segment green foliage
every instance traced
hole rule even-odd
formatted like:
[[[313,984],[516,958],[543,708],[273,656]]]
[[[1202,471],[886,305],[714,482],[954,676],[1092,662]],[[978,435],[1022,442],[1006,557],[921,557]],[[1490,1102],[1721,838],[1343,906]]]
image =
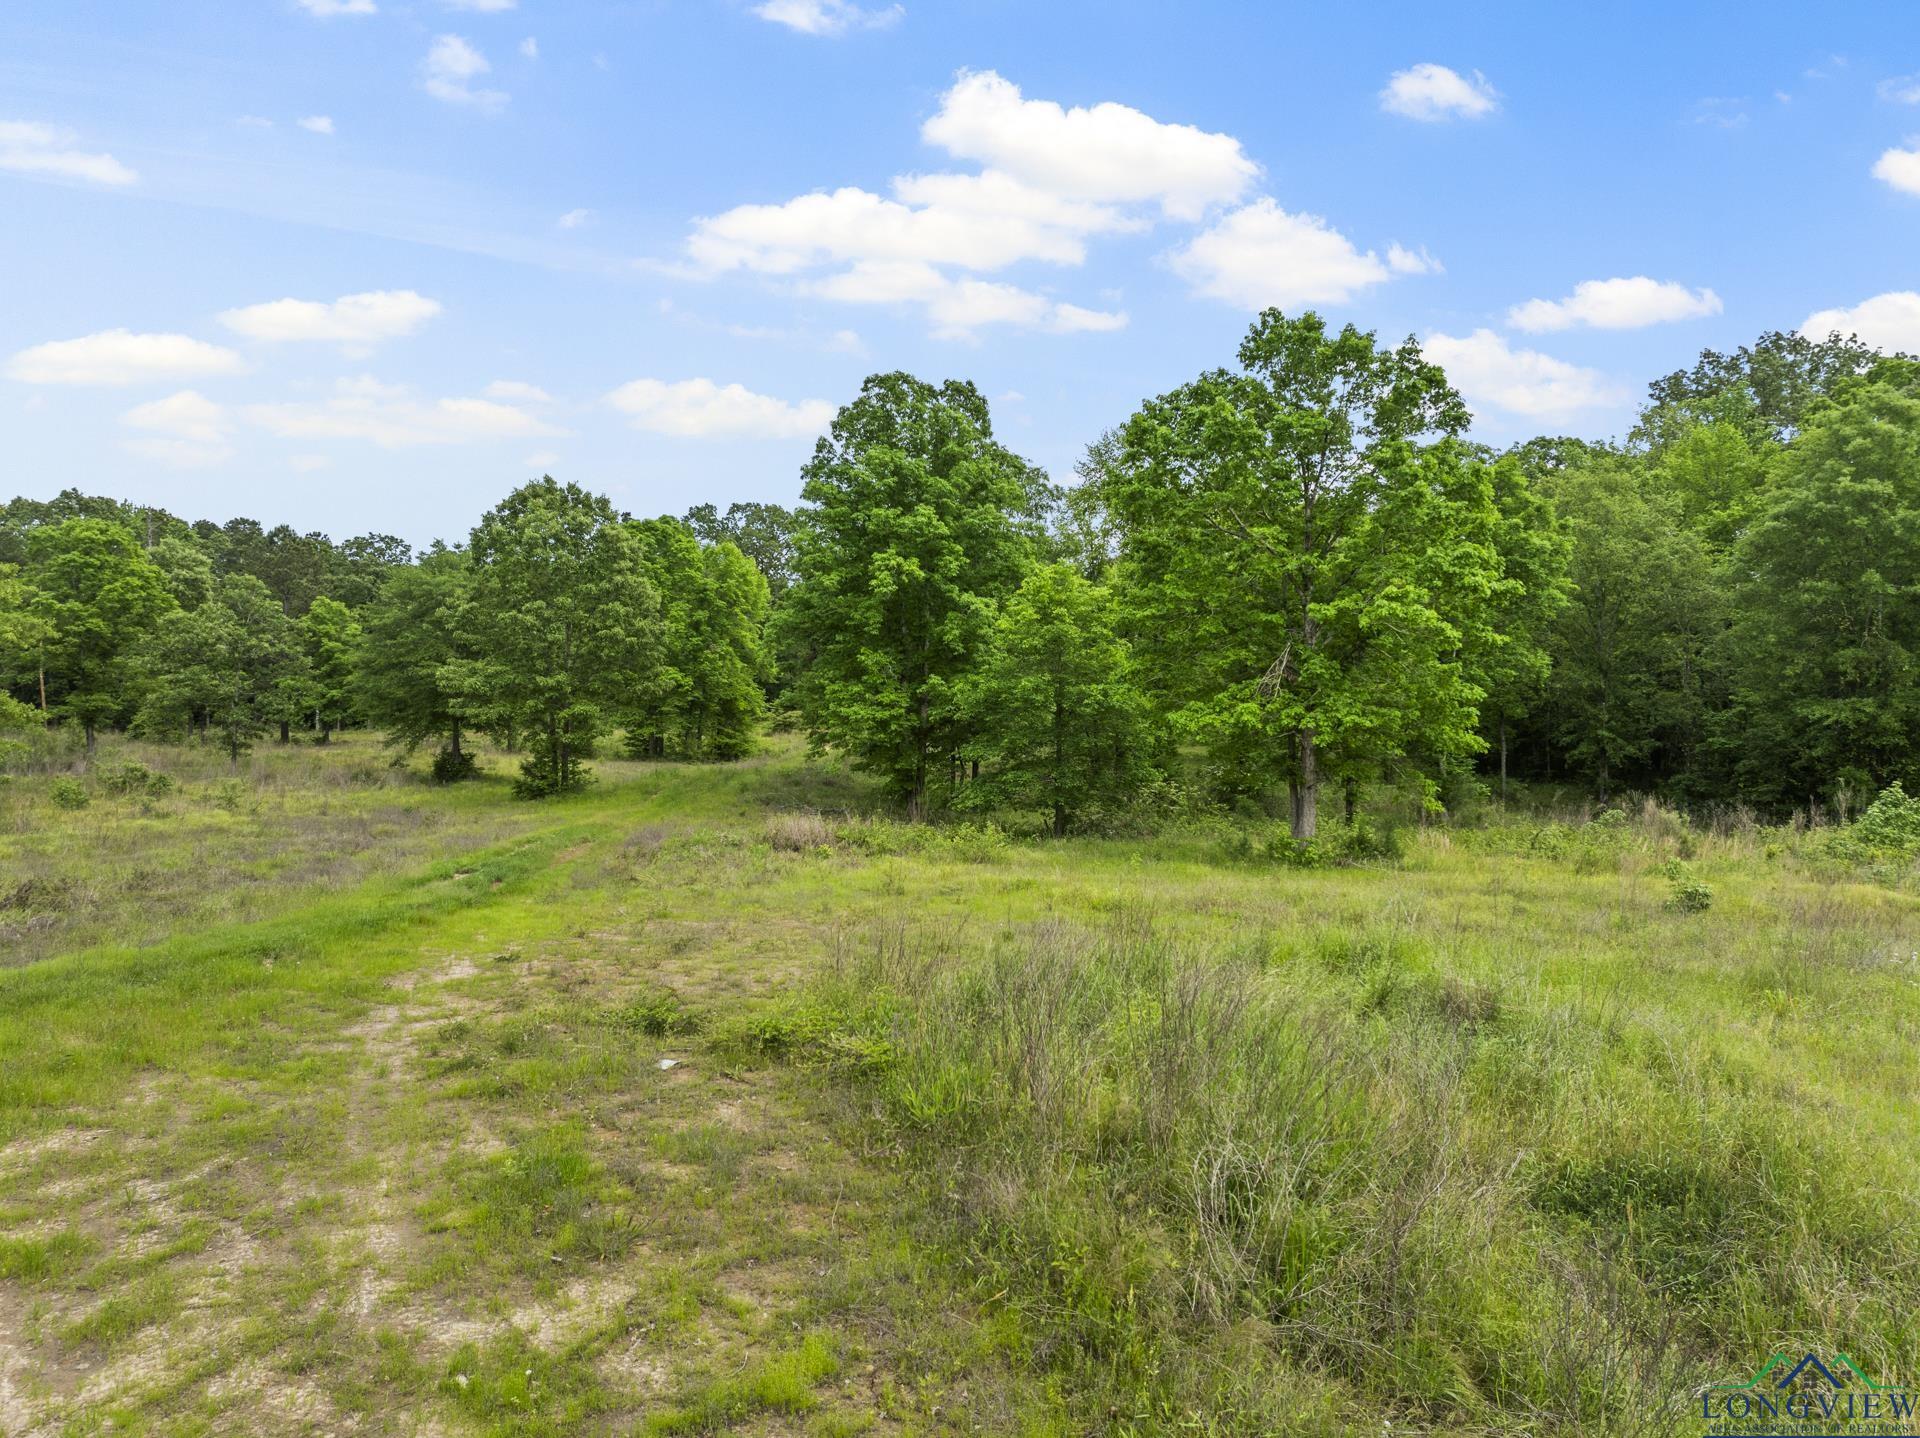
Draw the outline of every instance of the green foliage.
[[[47,627],[46,637],[38,647],[44,659],[50,703],[55,712],[81,724],[90,742],[99,725],[117,720],[130,712],[127,656],[160,618],[177,607],[164,575],[127,530],[108,520],[77,518],[31,532],[27,545],[35,614]]]
[[[1037,531],[1041,481],[1026,463],[994,441],[986,401],[970,383],[950,382],[937,388],[902,373],[870,376],[857,399],[842,409],[804,471],[804,508],[796,518],[797,584],[781,609],[785,640],[809,656],[798,690],[814,744],[846,752],[859,769],[878,775],[916,818],[926,811],[930,791],[969,735],[958,693],[992,622],[995,602],[1015,588]]]
[[[1743,798],[1781,809],[1831,791],[1840,782],[1875,788],[1897,781],[1920,788],[1920,486],[1920,365],[1887,363],[1815,413],[1776,468],[1763,509],[1736,547],[1732,691],[1719,736]]]
[[[530,798],[578,791],[589,779],[581,762],[614,715],[653,683],[659,654],[659,596],[646,571],[646,557],[639,537],[603,497],[545,478],[522,486],[483,517],[471,537],[474,655],[441,666],[451,691],[486,709],[490,727],[505,722],[536,744],[515,791]]]
[[[360,626],[345,604],[329,597],[317,596],[298,623],[299,641],[306,657],[314,707],[322,743],[336,729],[344,727],[355,707],[355,665],[363,647]]]
[[[101,787],[109,794],[118,797],[142,796],[149,797],[162,797],[172,792],[175,786],[173,780],[167,774],[155,772],[142,763],[131,761],[102,767],[96,775]]]
[[[1666,903],[1667,909],[1684,914],[1694,914],[1703,913],[1710,909],[1713,899],[1713,890],[1704,881],[1684,872],[1676,872],[1670,879],[1671,891]]]
[[[479,773],[478,763],[471,753],[444,748],[436,753],[430,768],[430,776],[433,782],[440,784],[454,783],[475,777]]]
[[[1037,567],[1005,603],[975,669],[962,686],[962,711],[975,737],[963,757],[979,760],[979,777],[959,790],[962,806],[1008,806],[1046,811],[1055,835],[1065,835],[1084,814],[1123,807],[1138,786],[1152,777],[1152,739],[1127,646],[1117,637],[1111,596],[1061,563]]]
[[[1685,770],[1695,763],[1709,708],[1709,655],[1722,627],[1722,604],[1706,545],[1683,521],[1672,500],[1650,488],[1632,462],[1611,455],[1572,466],[1551,478],[1548,490],[1572,540],[1570,599],[1551,629],[1550,718],[1566,764],[1591,781],[1604,799],[1620,781]]]
[[[1137,653],[1185,733],[1202,742],[1249,788],[1290,787],[1295,837],[1314,836],[1321,779],[1411,760],[1451,766],[1477,750],[1479,688],[1462,652],[1484,652],[1489,600],[1503,582],[1490,477],[1457,440],[1467,423],[1466,406],[1411,340],[1389,351],[1351,325],[1333,335],[1315,313],[1292,320],[1271,309],[1256,321],[1239,351],[1240,371],[1214,371],[1146,405],[1125,428],[1123,452],[1101,486],[1118,522]]]
[[[648,576],[661,597],[661,657],[640,703],[627,717],[629,751],[639,758],[674,753],[690,759],[738,759],[749,753],[766,706],[761,681],[771,671],[762,636],[769,604],[767,583],[753,563],[729,541],[703,547],[688,524],[667,518],[634,525],[647,559]]]
[[[356,706],[368,721],[385,729],[391,742],[410,752],[422,743],[446,737],[448,753],[459,760],[464,727],[484,719],[486,698],[459,690],[460,665],[476,659],[476,618],[471,611],[471,571],[465,551],[437,548],[420,556],[418,562],[391,570],[376,599],[364,613],[352,682]]]
[[[273,722],[284,722],[305,709],[313,690],[297,627],[260,580],[248,575],[231,575],[220,580],[212,597],[198,609],[169,612],[138,650],[141,699],[134,726],[149,736],[182,736],[194,730],[215,737],[235,762]]]
[[[49,796],[56,806],[66,811],[74,811],[86,808],[90,802],[90,794],[84,782],[71,776],[63,776],[53,779],[47,788]]]

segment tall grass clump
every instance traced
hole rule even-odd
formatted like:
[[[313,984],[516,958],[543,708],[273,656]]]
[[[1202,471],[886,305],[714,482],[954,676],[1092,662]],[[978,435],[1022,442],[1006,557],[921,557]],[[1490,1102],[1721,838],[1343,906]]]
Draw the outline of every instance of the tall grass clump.
[[[819,1010],[886,1062],[841,1071],[919,1181],[936,1235],[1016,1318],[1035,1358],[1056,1377],[1081,1423],[1138,1434],[1453,1431],[1638,1434],[1688,1431],[1692,1387],[1747,1363],[1757,1345],[1866,1348],[1888,1367],[1910,1366],[1917,1326],[1898,1299],[1920,1275],[1910,1203],[1892,1208],[1772,1103],[1692,1070],[1615,1095],[1608,1090],[1623,1056],[1503,1005],[1492,991],[1432,971],[1424,956],[1357,938],[1308,968],[1187,951],[1131,918],[1099,933],[1049,923],[970,956],[899,928],[839,966],[820,991]]]

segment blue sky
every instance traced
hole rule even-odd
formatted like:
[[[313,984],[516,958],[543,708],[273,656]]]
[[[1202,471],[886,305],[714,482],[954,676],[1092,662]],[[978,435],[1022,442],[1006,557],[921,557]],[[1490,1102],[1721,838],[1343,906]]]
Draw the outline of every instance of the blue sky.
[[[222,519],[237,513],[332,532],[458,537],[508,488],[543,469],[601,490],[642,515],[737,499],[789,501],[823,419],[876,369],[973,379],[991,399],[1002,438],[1064,479],[1085,444],[1154,394],[1230,360],[1253,310],[1265,302],[1424,341],[1473,404],[1480,438],[1621,433],[1650,377],[1771,328],[1840,325],[1888,348],[1920,348],[1920,13],[1914,4],[1321,5],[972,0],[12,0],[0,12],[0,391],[14,491],[43,496],[72,485]]]

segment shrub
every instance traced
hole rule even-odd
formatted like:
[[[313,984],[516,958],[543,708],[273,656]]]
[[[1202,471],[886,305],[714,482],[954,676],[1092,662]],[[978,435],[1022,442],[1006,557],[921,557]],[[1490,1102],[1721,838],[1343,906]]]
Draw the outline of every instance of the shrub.
[[[55,805],[64,810],[75,811],[86,808],[90,801],[90,796],[84,784],[79,779],[68,776],[54,778],[49,787],[49,795]]]
[[[451,784],[475,777],[479,771],[477,761],[471,753],[441,749],[433,758],[430,773],[432,782],[440,784]]]
[[[1920,796],[1908,796],[1897,781],[1881,792],[1857,822],[1846,831],[1846,839],[1850,844],[1875,853],[1902,857],[1920,852]]]
[[[1665,904],[1670,911],[1686,914],[1703,913],[1711,907],[1713,896],[1711,888],[1701,880],[1684,873],[1674,873],[1670,879],[1672,890]]]
[[[123,797],[130,796],[162,797],[174,790],[174,782],[169,775],[152,771],[143,764],[131,761],[104,768],[98,775],[102,787],[110,794]]]
[[[520,776],[513,781],[512,791],[516,798],[527,799],[554,797],[581,792],[595,782],[595,776],[584,764],[576,762],[569,777],[563,781],[558,774],[547,751],[539,749],[522,762]]]

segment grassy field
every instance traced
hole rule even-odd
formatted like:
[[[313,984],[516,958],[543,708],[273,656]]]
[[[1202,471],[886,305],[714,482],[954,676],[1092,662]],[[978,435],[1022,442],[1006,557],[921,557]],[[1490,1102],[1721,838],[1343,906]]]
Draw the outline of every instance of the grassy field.
[[[90,777],[63,786],[47,766],[0,783],[0,1434],[249,1433],[1700,1434],[1702,1384],[1746,1381],[1774,1351],[1843,1353],[1881,1384],[1920,1380],[1920,1164],[1912,1139],[1920,1069],[1920,906],[1909,874],[1865,874],[1822,858],[1816,839],[1738,824],[1700,830],[1652,807],[1591,822],[1541,816],[1410,832],[1397,858],[1303,871],[1268,858],[1264,825],[1215,820],[1136,839],[1016,840],[990,825],[914,830],[878,817],[866,784],[781,740],[746,764],[701,768],[602,762],[596,790],[558,805],[515,804],[503,778],[434,789],[353,736],[329,747],[264,748],[236,773],[214,755],[107,743]]]

